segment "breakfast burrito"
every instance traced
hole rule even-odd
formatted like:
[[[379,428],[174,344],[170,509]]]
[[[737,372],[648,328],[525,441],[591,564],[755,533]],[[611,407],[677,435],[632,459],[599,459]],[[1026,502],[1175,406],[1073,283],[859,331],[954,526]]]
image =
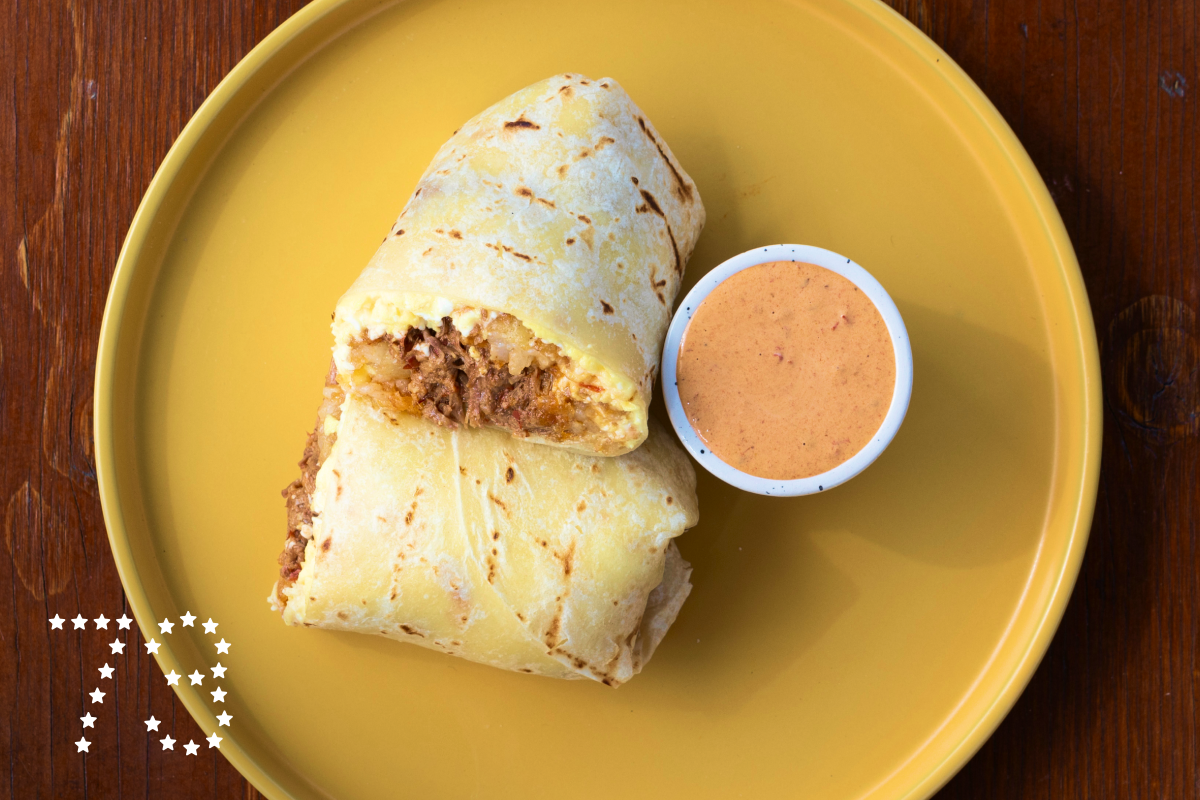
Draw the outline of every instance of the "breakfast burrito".
[[[370,396],[380,406],[425,417],[444,427],[496,427],[522,438],[589,454],[618,455],[634,450],[647,436],[647,408],[674,297],[706,216],[698,191],[656,129],[616,81],[569,74],[551,78],[519,91],[470,120],[441,147],[372,260],[337,304],[333,327],[338,378],[344,389]]]
[[[588,678],[614,687],[630,679],[648,661],[690,593],[690,571],[671,540],[698,521],[694,471],[676,442],[655,422],[643,448],[619,458],[592,457],[522,441],[496,429],[454,430],[378,405],[354,393],[344,400],[336,384],[327,388],[326,400],[301,462],[302,477],[288,488],[289,533],[271,603],[288,624],[382,635],[505,669],[567,679]]]

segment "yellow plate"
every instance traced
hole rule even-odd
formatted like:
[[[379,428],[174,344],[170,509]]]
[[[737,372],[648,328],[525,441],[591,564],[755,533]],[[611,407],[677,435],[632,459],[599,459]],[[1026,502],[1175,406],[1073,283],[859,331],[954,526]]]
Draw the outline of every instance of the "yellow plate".
[[[921,798],[933,792],[983,743],[1026,684],[1059,621],[1082,557],[1097,485],[1101,410],[1096,343],[1084,287],[1061,221],[1033,166],[1000,115],[954,63],[897,15],[870,0],[522,2],[317,0],[265,40],[220,85],[181,135],[145,196],[120,258],[101,335],[96,394],[96,443],[102,497],[115,558],[140,626],[188,611],[215,619],[231,646],[223,707],[197,686],[177,691],[206,732],[222,707],[234,716],[220,750],[269,797],[688,797]],[[388,229],[435,150],[465,119],[516,89],[562,70],[618,78],[660,129],[701,189],[710,219],[688,271],[689,282],[731,254],[765,242],[798,241],[841,251],[872,270],[896,300],[911,333],[916,381],[908,418],[890,449],[864,475],[826,495],[786,500],[744,495],[701,475],[702,524],[680,540],[697,588],[647,671],[621,690],[509,674],[375,637],[286,628],[266,604],[286,530],[280,490],[293,478],[330,354],[329,312]],[[210,636],[178,626],[157,657],[163,669],[186,673],[215,661]]]

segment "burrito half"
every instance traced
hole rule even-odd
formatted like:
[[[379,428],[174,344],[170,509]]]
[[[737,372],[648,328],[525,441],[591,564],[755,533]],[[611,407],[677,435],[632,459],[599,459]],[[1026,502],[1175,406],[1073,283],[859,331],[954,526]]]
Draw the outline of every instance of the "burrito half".
[[[337,305],[333,326],[337,372],[344,388],[371,396],[381,406],[424,416],[443,426],[498,427],[517,437],[597,455],[618,455],[635,449],[647,436],[647,408],[674,297],[706,217],[699,193],[656,129],[615,81],[568,74],[542,81],[505,99],[465,124],[438,152],[376,254]]]
[[[303,477],[288,488],[289,535],[271,602],[288,624],[383,635],[509,670],[568,679],[587,678],[613,686],[628,680],[648,661],[690,592],[690,569],[671,540],[698,521],[694,471],[677,444],[655,422],[645,446],[621,458],[597,458],[517,440],[498,430],[451,430],[411,415],[385,410],[354,394],[343,403],[336,385],[327,390],[326,402],[301,464]]]

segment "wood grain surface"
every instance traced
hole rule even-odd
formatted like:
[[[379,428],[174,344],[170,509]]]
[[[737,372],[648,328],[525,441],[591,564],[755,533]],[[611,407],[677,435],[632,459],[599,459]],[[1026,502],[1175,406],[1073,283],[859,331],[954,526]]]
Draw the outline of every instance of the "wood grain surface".
[[[1101,488],[1089,548],[1062,626],[1033,680],[1003,725],[938,798],[1200,798],[1197,693],[1200,679],[1200,546],[1197,536],[1200,407],[1198,139],[1200,4],[1193,0],[892,0],[893,7],[941,45],[975,79],[1011,124],[1051,189],[1083,267],[1102,347],[1106,408]],[[300,0],[189,0],[112,2],[8,0],[0,10],[0,503],[0,798],[258,797],[216,750],[211,750],[133,631],[108,630],[128,643],[119,655],[93,629],[51,636],[45,620],[55,613],[119,616],[126,607],[100,513],[91,447],[92,380],[101,315],[116,256],[140,198],[176,134],[218,81],[250,48],[303,4]],[[97,684],[108,694],[102,705],[87,704],[117,734],[94,735],[86,758],[76,752],[85,692]],[[144,720],[153,714],[177,740],[202,743],[198,758],[148,746]],[[119,669],[104,681],[90,671],[105,660]]]

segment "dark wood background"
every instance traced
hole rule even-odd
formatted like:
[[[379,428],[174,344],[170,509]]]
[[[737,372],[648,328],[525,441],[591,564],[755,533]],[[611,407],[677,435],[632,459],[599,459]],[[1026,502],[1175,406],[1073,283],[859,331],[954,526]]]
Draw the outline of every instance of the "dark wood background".
[[[1049,185],[1082,264],[1102,346],[1106,407],[1103,467],[1098,507],[1082,574],[1051,649],[1012,714],[938,798],[1200,798],[1197,698],[1200,677],[1200,544],[1197,529],[1200,334],[1196,321],[1200,244],[1197,168],[1200,6],[1195,0],[892,0],[893,7],[939,43],[977,81],[1013,127]],[[91,448],[92,380],[101,315],[117,253],[140,198],[174,138],[210,90],[251,47],[303,4],[300,0],[6,1],[0,8],[0,494],[4,546],[0,568],[0,798],[124,797],[221,798],[259,796],[217,752],[211,750],[131,631],[125,656],[110,656],[102,636],[50,635],[45,620],[56,611],[117,616],[125,603],[100,513]],[[106,659],[119,668],[99,716],[117,736],[96,732],[87,758],[76,753],[82,694],[98,682],[89,670]],[[153,713],[177,739],[202,742],[198,758],[147,747],[143,720]]]

